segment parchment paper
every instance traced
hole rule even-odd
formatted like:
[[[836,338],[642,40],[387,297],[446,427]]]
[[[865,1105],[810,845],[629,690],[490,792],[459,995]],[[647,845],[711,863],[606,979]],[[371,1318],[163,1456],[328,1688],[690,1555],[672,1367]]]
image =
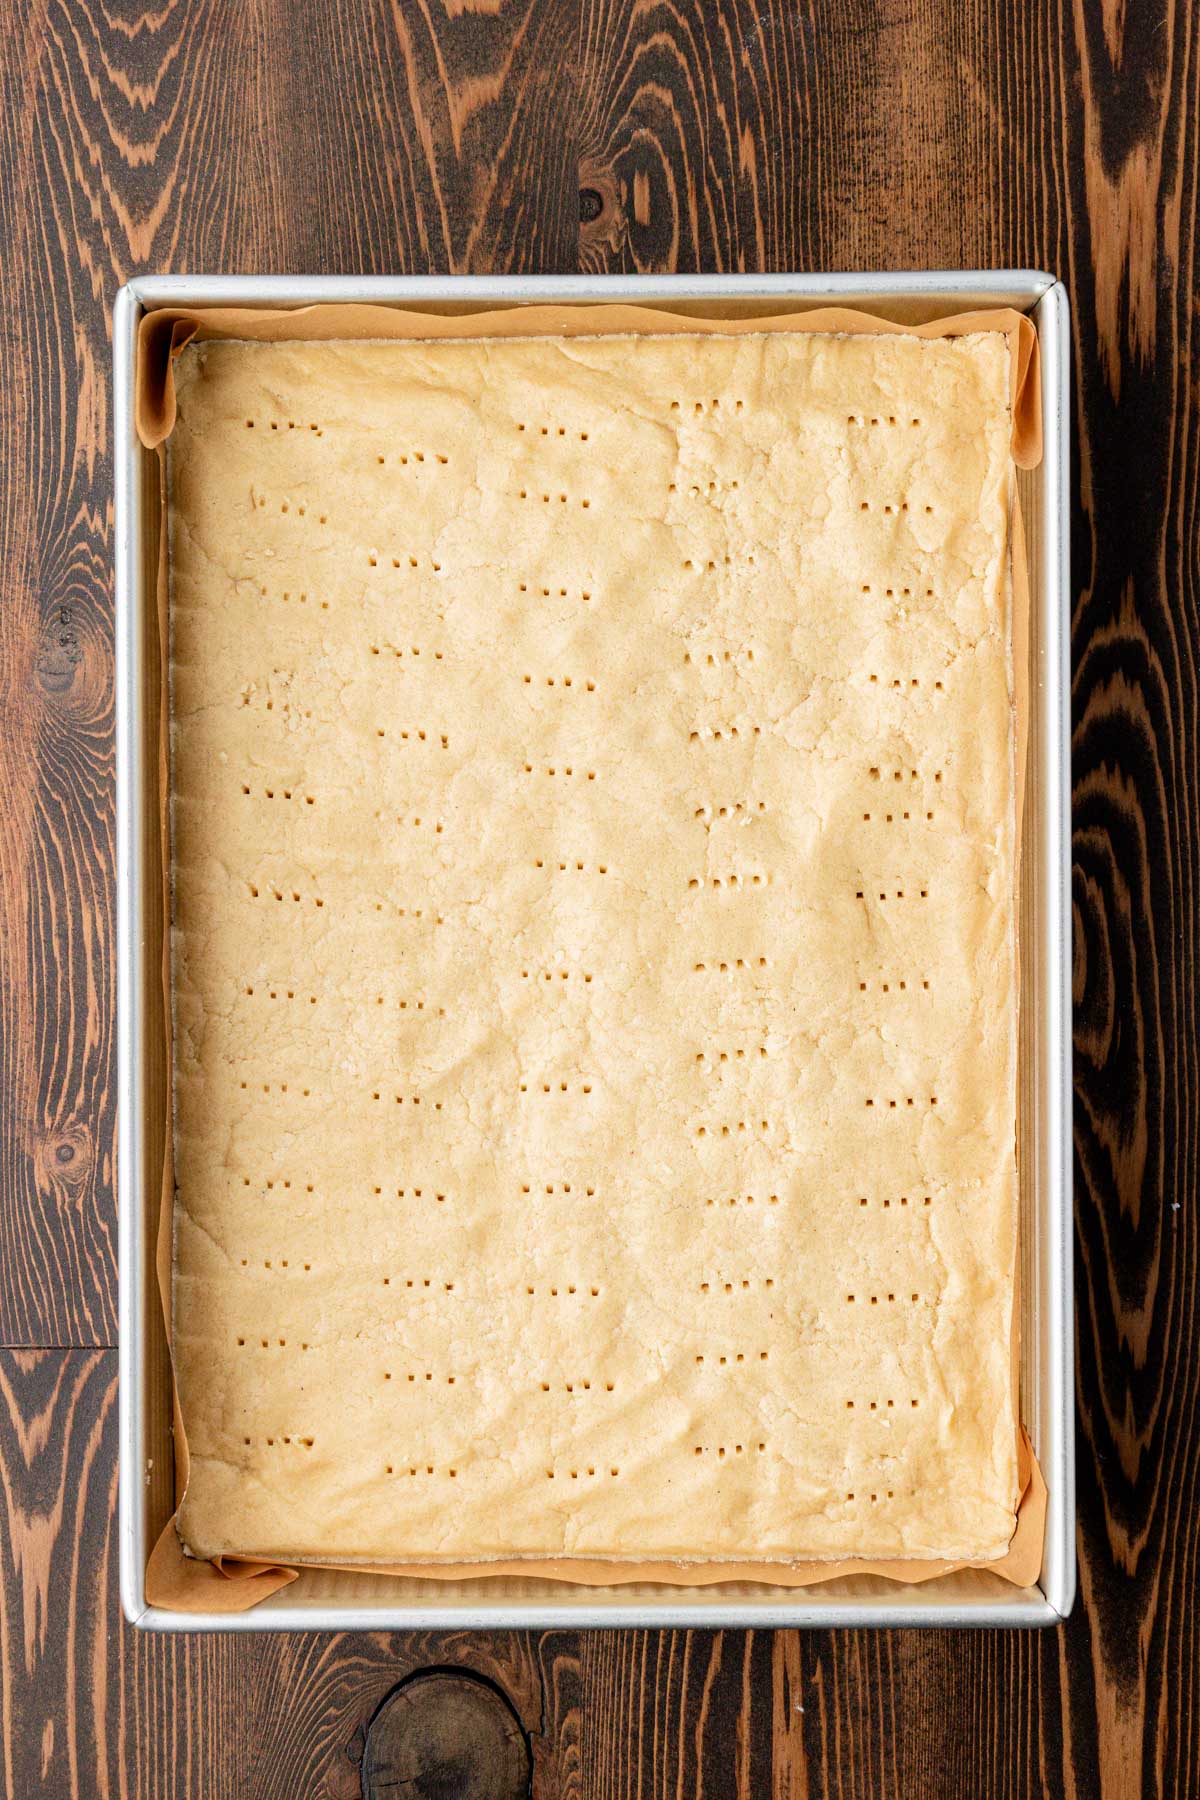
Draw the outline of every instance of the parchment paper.
[[[606,304],[540,305],[454,315],[365,304],[333,304],[286,310],[240,308],[162,309],[144,316],[139,332],[135,379],[135,423],[142,444],[159,450],[163,500],[157,602],[162,669],[159,764],[164,919],[169,919],[168,603],[165,445],[176,419],[174,362],[190,341],[217,338],[256,340],[361,340],[652,334],[815,332],[955,336],[998,330],[1010,338],[1013,461],[1022,469],[1036,466],[1042,455],[1039,359],[1036,333],[1029,319],[1009,308],[973,312],[907,327],[863,312],[836,307],[753,319],[702,318],[658,308]],[[512,1576],[587,1586],[652,1583],[691,1587],[733,1582],[796,1588],[855,1574],[879,1575],[898,1582],[923,1583],[967,1566],[983,1566],[1020,1588],[1032,1585],[1039,1576],[1048,1496],[1028,1435],[1016,1416],[1019,1494],[1013,1537],[1003,1557],[983,1565],[928,1560],[718,1561],[690,1563],[587,1559],[521,1559],[480,1562],[308,1563],[312,1567],[443,1581]],[[300,1568],[247,1555],[200,1561],[185,1552],[172,1515],[151,1553],[146,1573],[146,1600],[181,1612],[243,1612],[296,1579]],[[1029,584],[1022,527],[1014,488],[1010,549],[1015,745],[1016,836],[1019,849],[1028,723]],[[172,1132],[166,1131],[156,1267],[169,1345],[171,1341],[174,1184]],[[189,1464],[186,1434],[173,1379],[176,1505],[186,1489]],[[169,930],[164,933],[163,979],[168,1040],[171,1024]],[[1018,1297],[1014,1280],[1012,1331],[1014,1376],[1019,1355]],[[165,1045],[169,1097],[173,1047]]]

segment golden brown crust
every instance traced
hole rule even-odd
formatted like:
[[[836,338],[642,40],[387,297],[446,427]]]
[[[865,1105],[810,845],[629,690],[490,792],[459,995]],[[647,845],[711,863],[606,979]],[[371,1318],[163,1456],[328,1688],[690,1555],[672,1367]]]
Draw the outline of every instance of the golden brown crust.
[[[798,336],[196,347],[182,356],[171,471],[176,1166],[175,1356],[192,1461],[180,1528],[191,1549],[319,1558],[995,1556],[1012,1533],[1016,1473],[1009,1343],[1015,1243],[1013,757],[1006,543],[1010,483],[1007,344],[1000,334],[935,341]]]

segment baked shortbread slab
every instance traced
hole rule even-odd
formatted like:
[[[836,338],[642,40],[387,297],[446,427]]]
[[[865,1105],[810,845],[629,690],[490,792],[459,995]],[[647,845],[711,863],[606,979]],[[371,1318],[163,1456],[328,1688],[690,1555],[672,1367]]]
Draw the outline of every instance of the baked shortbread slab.
[[[174,1354],[191,1468],[178,1526],[191,1551],[333,1561],[528,1558],[995,1558],[1011,1538],[1017,1494],[1012,1348],[1016,1230],[1015,752],[1008,528],[1012,491],[1009,343],[1000,333],[949,339],[799,334],[193,346],[181,356],[170,460],[175,1210]]]

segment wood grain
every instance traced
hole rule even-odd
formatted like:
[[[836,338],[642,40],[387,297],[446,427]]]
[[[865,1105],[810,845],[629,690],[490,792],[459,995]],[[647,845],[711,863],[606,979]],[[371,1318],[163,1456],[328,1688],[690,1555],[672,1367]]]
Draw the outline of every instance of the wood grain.
[[[1200,1634],[1194,1605],[1200,1552],[1197,951],[1200,944],[1197,217],[1200,9],[1194,0],[803,0],[332,0],[301,10],[277,0],[16,0],[0,40],[0,1182],[0,1342],[66,1349],[0,1353],[0,1703],[6,1791],[22,1795],[356,1795],[367,1721],[399,1678],[427,1664],[471,1666],[503,1686],[531,1737],[538,1800],[713,1796],[1191,1795],[1200,1769]],[[396,271],[1004,266],[1054,268],[1071,286],[1074,342],[1074,907],[1081,1603],[1061,1631],[1033,1634],[558,1634],[475,1637],[162,1639],[132,1633],[116,1619],[114,1524],[114,1335],[110,304],[118,282],[145,269]]]
[[[420,1672],[389,1693],[369,1724],[362,1761],[362,1786],[367,1800],[415,1791],[423,1794],[486,1793],[498,1800],[526,1800],[532,1775],[532,1759],[521,1723],[501,1689],[473,1674],[435,1669]]]

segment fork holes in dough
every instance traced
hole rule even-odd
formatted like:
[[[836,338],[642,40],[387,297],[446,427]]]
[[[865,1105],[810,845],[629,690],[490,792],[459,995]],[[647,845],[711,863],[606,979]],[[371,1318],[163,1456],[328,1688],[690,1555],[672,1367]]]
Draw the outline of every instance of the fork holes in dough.
[[[876,1305],[880,1303],[894,1303],[897,1297],[894,1292],[867,1293],[863,1298],[866,1302],[872,1305]],[[917,1304],[920,1299],[920,1294],[914,1292],[909,1297],[910,1303]],[[856,1296],[853,1292],[846,1296],[847,1304],[852,1304],[856,1302]],[[903,1301],[904,1297],[902,1294],[899,1298]]]
[[[883,683],[890,691],[909,694],[921,688],[921,678],[913,676],[884,678]],[[927,687],[937,692],[945,692],[944,684],[941,679],[936,679],[931,683],[926,683]],[[881,685],[881,677],[876,671],[868,674],[868,683],[874,685]],[[901,592],[907,593],[908,589]]]
[[[885,1196],[877,1203],[885,1210],[889,1209],[928,1208],[932,1206],[932,1196],[927,1194],[922,1196],[901,1195],[897,1197]],[[867,1197],[860,1196],[858,1202],[859,1208],[867,1208],[871,1203]]]
[[[698,1444],[694,1446],[694,1455],[699,1458],[708,1455],[715,1455],[719,1461],[723,1459],[728,1455],[735,1456],[743,1454],[748,1446],[735,1442],[728,1445],[718,1444],[714,1445]],[[759,1453],[763,1453],[766,1448],[766,1443],[761,1441],[750,1447]]]
[[[754,967],[763,968],[769,965],[766,956],[761,957],[748,959],[740,957],[710,962],[698,962],[693,965],[694,972],[715,972],[725,974],[748,970]]]
[[[757,872],[743,873],[729,872],[722,875],[705,878],[695,877],[689,879],[688,884],[689,890],[697,890],[707,885],[715,890],[747,888],[768,885],[772,879],[769,873]]]

